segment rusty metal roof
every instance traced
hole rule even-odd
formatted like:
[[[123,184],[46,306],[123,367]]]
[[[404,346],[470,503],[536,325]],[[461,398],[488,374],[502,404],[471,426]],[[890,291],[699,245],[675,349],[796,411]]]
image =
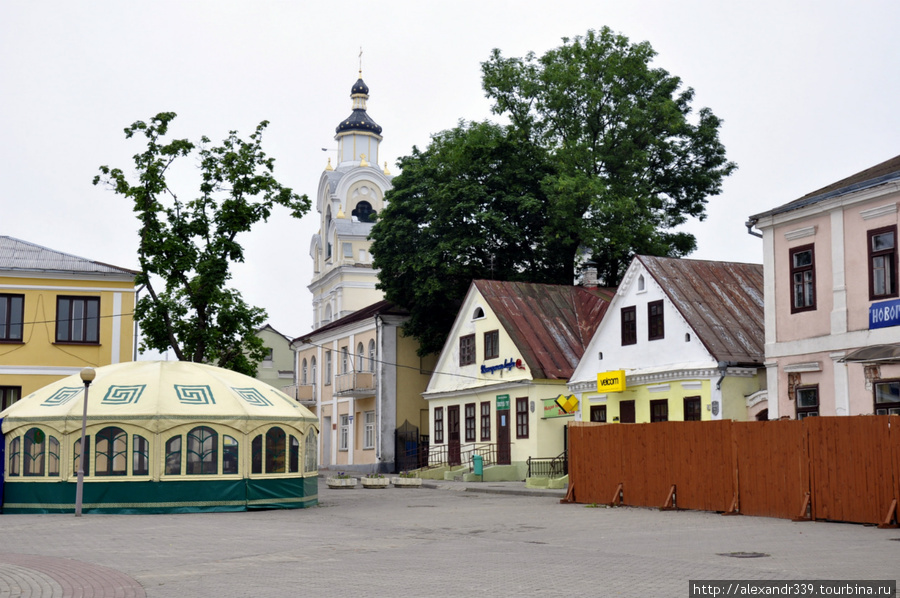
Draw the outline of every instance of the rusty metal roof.
[[[86,259],[7,236],[0,236],[0,270],[92,275],[102,277],[124,275],[130,277],[137,275],[136,271]]]
[[[636,256],[639,261],[662,288],[681,315],[716,361],[747,365],[758,365],[764,362],[764,321],[763,266],[757,264]]]
[[[510,336],[531,371],[533,379],[552,379],[569,380],[608,308],[614,289],[587,289],[583,287],[515,282],[476,280],[474,284]]]

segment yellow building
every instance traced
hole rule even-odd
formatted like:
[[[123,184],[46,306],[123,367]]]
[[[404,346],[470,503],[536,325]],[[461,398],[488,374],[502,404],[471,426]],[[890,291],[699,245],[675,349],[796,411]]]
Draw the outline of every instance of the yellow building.
[[[493,468],[488,475],[491,480],[526,478],[528,458],[558,457],[566,448],[566,423],[575,417],[560,408],[556,401],[559,396],[567,394],[566,384],[607,309],[612,291],[571,286],[480,280],[475,280],[471,285],[448,337],[424,396],[428,403],[431,426],[429,457],[431,465],[469,465],[473,455],[481,455],[484,465],[510,466]]]
[[[0,410],[48,384],[78,372],[85,366],[97,367],[132,360],[134,332],[132,314],[135,302],[134,271],[67,254],[7,236],[0,236]]]

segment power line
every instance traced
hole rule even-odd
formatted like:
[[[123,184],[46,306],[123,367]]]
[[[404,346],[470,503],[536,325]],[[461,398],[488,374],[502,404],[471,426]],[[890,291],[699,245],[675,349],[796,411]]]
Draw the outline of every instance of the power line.
[[[440,372],[436,370],[424,370],[417,366],[389,362],[384,360],[366,357],[370,362],[400,368],[415,370],[430,376],[437,374],[482,382],[491,382],[491,380],[466,374],[447,372]],[[537,381],[533,380],[510,380],[505,382],[509,384],[521,384],[519,385],[531,384],[537,386],[552,386],[556,387],[562,385]],[[310,342],[304,344],[330,351],[335,350],[331,346]],[[347,353],[348,357],[358,357],[358,355]]]

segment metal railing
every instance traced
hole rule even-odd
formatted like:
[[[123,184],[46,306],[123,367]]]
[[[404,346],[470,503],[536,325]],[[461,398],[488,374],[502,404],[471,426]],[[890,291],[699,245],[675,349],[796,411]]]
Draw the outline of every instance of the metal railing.
[[[564,476],[568,474],[568,460],[567,451],[563,451],[559,456],[551,458],[534,458],[530,457],[527,459],[528,473],[528,477],[548,477],[552,478]]]
[[[316,385],[289,385],[282,388],[283,392],[295,400],[305,405],[313,405],[316,403],[317,391]]]
[[[477,454],[482,457],[484,466],[493,465],[497,463],[497,443],[476,443],[474,444],[464,444],[459,447],[459,463],[453,463],[456,459],[450,460],[451,448],[449,444],[432,445],[429,447],[428,462],[428,467],[439,467],[453,464],[471,466],[472,462],[472,456]]]
[[[360,395],[370,395],[374,393],[375,387],[375,377],[374,372],[356,371],[336,375],[334,383],[334,393],[347,396]]]

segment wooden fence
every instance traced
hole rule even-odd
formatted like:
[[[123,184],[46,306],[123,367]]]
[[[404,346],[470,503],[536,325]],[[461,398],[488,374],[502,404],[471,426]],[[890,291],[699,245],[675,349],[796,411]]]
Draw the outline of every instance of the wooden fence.
[[[573,423],[569,425],[569,470],[570,496],[575,502],[692,509],[796,519],[819,519],[888,525],[896,520],[900,485],[900,416],[860,416],[856,417],[824,417],[764,422],[672,422],[645,424],[607,424]]]

